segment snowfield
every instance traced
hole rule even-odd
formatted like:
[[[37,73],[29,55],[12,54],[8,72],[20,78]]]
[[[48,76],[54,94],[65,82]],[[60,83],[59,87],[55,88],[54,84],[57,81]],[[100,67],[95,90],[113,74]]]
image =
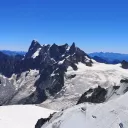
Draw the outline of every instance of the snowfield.
[[[38,119],[42,118],[46,118],[55,111],[43,108],[33,105],[13,105],[11,106],[1,106],[0,109],[0,128],[34,128],[35,124],[36,124]]]
[[[77,63],[78,70],[74,71],[70,66],[64,76],[65,81],[64,86],[54,97],[49,96],[47,100],[40,105],[41,106],[46,107],[44,108],[32,105],[24,105],[2,106],[0,108],[0,128],[34,128],[35,125],[40,118],[47,118],[50,114],[54,112],[53,110],[58,110],[67,109],[54,115],[50,122],[46,123],[42,128],[101,128],[128,128],[128,106],[127,102],[128,96],[128,92],[124,94],[128,87],[128,83],[120,83],[120,80],[124,79],[128,79],[128,70],[121,68],[121,64],[113,65],[103,64],[94,62],[92,67],[89,67],[81,63]],[[16,82],[16,77],[15,73],[10,79],[4,77],[4,76],[0,75],[1,82],[0,86],[1,92],[4,90],[7,92],[1,93],[1,100],[7,95],[10,97],[9,92],[11,93],[11,90],[13,90],[11,95],[14,97],[10,98],[9,99],[9,103],[16,103],[21,99],[26,97],[33,93],[35,90],[34,84],[38,79],[40,75],[38,70],[31,70],[27,72],[23,72]],[[97,104],[91,104],[87,103],[76,106],[76,104],[83,93],[84,93],[89,89],[98,87],[98,85],[108,90],[105,103]],[[121,87],[114,92],[112,86],[118,86]],[[15,96],[12,95],[17,92]]]
[[[102,87],[106,88],[112,86],[120,84],[120,80],[126,78],[128,78],[128,70],[121,68],[121,64],[114,65],[98,63],[94,63],[92,67],[85,66],[84,64],[80,63],[78,65],[78,69],[79,70],[75,71],[70,67],[69,66],[68,70],[66,74],[66,78],[67,77],[74,74],[76,75],[76,77],[72,79],[66,79],[65,77],[65,84],[67,92],[68,93],[74,94],[75,93],[81,94],[82,90],[83,92],[91,87],[94,88],[98,86],[99,84]],[[72,86],[69,86],[70,85]],[[84,89],[86,90],[83,90]]]
[[[92,68],[81,63],[78,63],[78,70],[74,71],[70,66],[65,74],[65,81],[64,86],[60,92],[56,94],[55,98],[50,97],[49,99],[42,103],[42,106],[44,106],[50,109],[59,110],[67,108],[72,106],[76,104],[81,95],[86,91],[91,88],[95,88],[99,86],[98,85],[102,87],[103,88],[109,88],[113,86],[119,86],[121,85],[120,82],[121,79],[127,79],[128,77],[128,70],[121,67],[121,64],[114,65],[110,64],[106,64],[100,63],[94,61]],[[76,77],[71,78],[69,77],[73,75]],[[108,97],[110,98],[109,95]]]
[[[42,126],[42,128],[128,128],[128,105],[126,101],[127,101],[128,97],[128,93],[127,93],[114,100],[112,100],[105,103],[97,104],[91,104],[85,103],[87,104],[81,104],[77,106],[75,106],[62,112],[55,114],[51,120],[47,123]]]
[[[33,93],[36,89],[34,86],[34,84],[39,77],[39,71],[37,70],[29,70],[31,71],[22,72],[20,76],[19,78],[18,76],[18,79],[16,74],[13,74],[11,78],[6,78],[5,76],[1,75],[0,76],[0,82],[1,80],[0,87],[0,105],[7,104],[8,104],[8,102],[11,104],[15,104],[23,98],[25,98]]]

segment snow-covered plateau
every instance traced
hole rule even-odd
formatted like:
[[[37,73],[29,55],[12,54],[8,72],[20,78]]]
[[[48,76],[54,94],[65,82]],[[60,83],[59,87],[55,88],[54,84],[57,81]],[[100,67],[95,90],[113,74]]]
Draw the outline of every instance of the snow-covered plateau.
[[[0,128],[34,128],[34,127],[36,123],[39,118],[48,118],[50,114],[54,113],[55,111],[40,107],[33,105],[13,105],[9,106],[1,106],[0,109]]]
[[[92,67],[85,66],[84,64],[80,63],[78,63],[77,68],[78,66],[78,70],[74,71],[70,66],[65,74],[65,84],[61,91],[57,93],[55,97],[51,97],[42,103],[41,105],[47,107],[51,109],[56,109],[58,110],[67,108],[72,106],[76,104],[78,100],[83,93],[91,88],[96,88],[99,86],[100,86],[105,89],[110,88],[109,91],[111,91],[111,87],[116,86],[120,86],[123,84],[119,82],[123,79],[127,79],[128,77],[128,70],[122,68],[121,65],[121,64],[114,65],[110,64],[106,64],[94,62]],[[107,100],[111,99],[111,93],[107,95]],[[75,77],[71,79],[71,78],[69,77],[74,75]]]

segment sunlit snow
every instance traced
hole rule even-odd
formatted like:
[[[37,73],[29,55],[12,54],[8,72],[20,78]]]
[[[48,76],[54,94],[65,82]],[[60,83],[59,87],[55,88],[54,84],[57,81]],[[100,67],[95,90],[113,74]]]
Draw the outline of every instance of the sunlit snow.
[[[37,50],[32,56],[33,59],[37,57],[38,56],[41,49],[40,47],[38,50],[37,48]]]
[[[82,104],[73,107],[55,115],[49,122],[42,126],[42,128],[80,128],[128,128],[128,104],[126,103],[128,98],[128,93],[127,93],[117,98],[119,99],[109,101],[105,103],[97,104],[91,104],[85,103],[87,104]]]
[[[37,123],[38,119],[42,118],[46,118],[50,116],[49,115],[55,111],[43,108],[33,105],[14,105],[12,106],[1,106],[0,109],[0,128],[34,128],[35,124]]]

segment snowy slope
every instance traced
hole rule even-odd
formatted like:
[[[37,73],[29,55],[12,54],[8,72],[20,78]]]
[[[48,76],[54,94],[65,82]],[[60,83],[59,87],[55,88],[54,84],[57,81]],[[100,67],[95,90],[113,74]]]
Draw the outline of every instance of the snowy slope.
[[[109,87],[110,86],[118,85],[119,84],[121,79],[126,78],[128,77],[128,70],[122,69],[120,64],[116,65],[110,65],[98,63],[94,63],[92,67],[88,67],[81,63],[78,64],[79,69],[77,71],[73,71],[71,67],[69,67],[67,73],[66,72],[66,77],[67,77],[71,75],[76,74],[76,77],[72,79],[66,79],[65,77],[65,84],[67,88],[68,88],[70,84],[73,89],[71,92],[72,89],[68,89],[72,94],[81,92],[84,89],[89,89],[91,85],[91,87],[97,87],[99,85],[105,88]]]
[[[34,128],[34,127],[36,123],[39,118],[45,118],[49,117],[50,114],[54,112],[54,111],[47,109],[39,107],[32,105],[17,105],[12,106],[1,106],[0,109],[0,128]]]
[[[25,104],[38,104],[42,103],[41,106],[47,107],[51,109],[58,110],[64,109],[72,106],[76,104],[83,93],[84,93],[91,88],[96,88],[99,86],[106,89],[112,86],[120,86],[120,80],[128,77],[128,70],[121,68],[120,64],[116,65],[112,65],[102,64],[98,63],[93,60],[83,51],[77,47],[76,47],[74,42],[70,47],[68,44],[60,45],[52,44],[54,45],[45,45],[41,46],[37,41],[33,40],[30,47],[23,60],[22,60],[17,63],[12,63],[12,68],[6,68],[2,68],[1,71],[5,70],[5,72],[10,71],[11,77],[0,75],[0,105]],[[4,63],[1,67],[6,67],[5,64],[9,67],[8,64]],[[3,59],[6,56],[1,55]]]
[[[32,58],[35,59],[38,55],[39,57],[39,53],[41,49],[40,47],[38,50],[37,48],[37,51],[33,54]]]
[[[34,84],[39,77],[39,71],[37,70],[29,70],[31,71],[22,72],[20,76],[16,75],[18,74],[13,74],[12,77],[8,78],[2,75],[0,75],[0,83],[1,81],[0,86],[0,105],[7,104],[12,104],[12,103],[14,104],[21,100],[21,99],[26,97],[30,95],[34,92],[36,88],[35,89]]]
[[[81,104],[77,106],[73,107],[55,115],[54,116],[50,121],[42,126],[42,128],[80,128],[128,128],[128,105],[126,102],[128,98],[128,93],[126,93],[126,94],[119,97],[118,99],[109,101],[109,102],[98,104],[91,104],[85,103],[87,104]]]
[[[124,69],[122,69],[120,64],[116,65],[101,64],[101,63],[94,62],[92,67],[89,67],[84,64],[80,63],[77,64],[78,70],[74,71],[70,66],[64,76],[64,87],[53,97],[49,96],[47,100],[41,104],[41,106],[46,107],[50,109],[59,110],[64,109],[68,107],[70,107],[76,104],[83,93],[89,89],[98,87],[98,85],[104,88],[108,88],[112,86],[120,86],[120,80],[126,78],[128,78],[128,70]],[[36,89],[34,85],[40,76],[39,71],[37,70],[31,70],[29,71],[24,72],[18,77],[17,75],[13,74],[11,78],[7,78],[1,75],[0,76],[1,83],[0,90],[0,98],[1,104],[16,104],[21,100],[31,95]],[[70,77],[74,75],[73,79]]]
[[[128,78],[128,70],[124,69],[122,69],[120,64],[115,65],[107,64],[103,64],[95,62],[94,63],[92,67],[89,67],[81,63],[78,63],[77,68],[78,66],[78,70],[74,71],[70,66],[65,74],[65,81],[64,86],[60,92],[56,94],[56,96],[45,101],[42,105],[51,109],[56,109],[60,110],[60,109],[69,107],[76,104],[80,96],[86,91],[91,88],[95,88],[99,86],[98,85],[102,87],[103,88],[108,88],[112,86],[120,86],[120,80],[126,78]],[[73,75],[75,75],[74,79],[69,77]]]

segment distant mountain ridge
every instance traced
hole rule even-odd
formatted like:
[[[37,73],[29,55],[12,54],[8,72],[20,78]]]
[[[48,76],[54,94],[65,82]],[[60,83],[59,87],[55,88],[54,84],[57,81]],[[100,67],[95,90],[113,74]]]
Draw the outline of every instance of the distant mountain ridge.
[[[98,62],[102,63],[111,64],[117,64],[122,62],[123,60],[128,61],[128,54],[117,53],[109,52],[94,52],[92,53],[88,53],[88,55]],[[1,52],[5,54],[10,56],[14,56],[18,55],[25,56],[25,54],[28,52],[24,51],[18,51],[4,50],[0,50],[0,52]]]
[[[115,53],[109,52],[93,52],[95,53],[90,53],[89,56],[90,56],[95,60],[99,62],[110,64],[114,64],[121,63],[123,60],[128,61],[128,54]]]
[[[17,51],[5,50],[0,50],[0,52],[1,52],[7,55],[12,56],[21,55],[23,56],[27,53],[24,51]]]

